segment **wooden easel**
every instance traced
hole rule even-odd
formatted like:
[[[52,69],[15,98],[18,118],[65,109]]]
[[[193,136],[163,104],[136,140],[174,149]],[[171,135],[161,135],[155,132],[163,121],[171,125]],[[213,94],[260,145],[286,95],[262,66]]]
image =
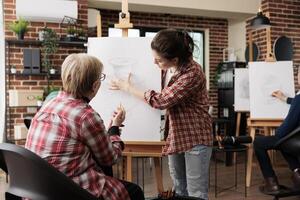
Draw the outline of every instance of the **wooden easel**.
[[[283,121],[283,119],[258,119],[248,118],[247,123],[250,133],[250,135],[254,142],[255,136],[255,132],[257,128],[263,128],[264,130],[264,134],[267,135],[273,135],[274,133],[275,128],[279,127]],[[272,51],[271,42],[271,27],[267,27],[266,30],[267,44],[267,51],[265,59],[265,62],[274,62],[276,61],[274,55]],[[249,187],[251,183],[252,168],[253,154],[253,145],[251,144],[249,149],[248,152],[247,171],[246,180],[246,186]],[[269,17],[269,13],[266,13],[266,16]]]
[[[162,157],[162,148],[165,144],[165,142],[164,141],[160,142],[148,142],[132,141],[123,142],[125,143],[125,148],[122,154],[126,159],[125,171],[126,173],[125,179],[128,181],[132,181],[132,158],[135,157],[148,157],[153,158],[154,162],[157,190],[160,195],[164,192],[162,174],[160,158]]]
[[[114,25],[115,28],[119,28],[122,29],[122,36],[124,37],[128,37],[128,29],[133,27],[133,25],[134,24],[130,23],[130,15],[128,11],[128,0],[122,0],[122,12],[119,13],[119,23]]]
[[[272,130],[280,126],[283,121],[283,119],[258,119],[248,118],[247,123],[248,129],[249,127],[250,135],[254,141],[255,137],[255,132],[257,128],[264,128],[264,134],[267,135],[271,135]],[[251,183],[252,166],[253,156],[253,145],[250,145],[250,147],[248,151],[247,170],[246,179],[246,186],[249,187]]]
[[[267,45],[267,52],[265,60],[267,62],[274,62],[276,61],[274,55],[273,51],[272,53],[271,38],[271,27],[267,27],[266,29]],[[266,15],[269,19],[270,15],[269,17],[269,12],[267,12]]]
[[[149,157],[153,158],[154,162],[156,181],[157,189],[158,193],[162,194],[164,192],[162,176],[161,163],[160,159],[162,156],[162,148],[165,144],[165,141],[159,142],[151,142],[129,141],[125,141],[125,148],[122,154],[125,159],[123,172],[125,180],[132,181],[132,158],[137,157]],[[133,27],[133,25],[130,21],[130,15],[128,11],[128,0],[122,0],[122,10],[119,14],[119,23],[113,27],[122,29],[122,37],[128,37],[128,29]],[[98,23],[97,33],[98,37],[101,37],[101,26],[101,18],[100,13],[97,18],[97,25]]]
[[[236,111],[237,115],[236,122],[236,127],[235,136],[239,136],[240,135],[239,132],[240,134],[240,129],[241,117],[242,113],[247,113],[250,111]]]

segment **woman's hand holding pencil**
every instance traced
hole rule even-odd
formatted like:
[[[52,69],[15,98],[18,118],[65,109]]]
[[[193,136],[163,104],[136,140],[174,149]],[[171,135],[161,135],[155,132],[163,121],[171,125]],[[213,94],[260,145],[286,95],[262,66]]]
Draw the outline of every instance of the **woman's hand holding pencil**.
[[[113,115],[111,122],[111,125],[114,126],[122,127],[124,126],[123,123],[125,119],[126,115],[126,112],[123,106],[122,105],[121,103],[114,112]]]

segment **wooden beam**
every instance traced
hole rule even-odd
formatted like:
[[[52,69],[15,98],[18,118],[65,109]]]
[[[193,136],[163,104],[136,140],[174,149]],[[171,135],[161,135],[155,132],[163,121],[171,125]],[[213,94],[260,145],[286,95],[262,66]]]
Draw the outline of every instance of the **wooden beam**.
[[[102,37],[102,24],[100,11],[97,15],[97,20],[96,18],[97,26],[97,37]]]

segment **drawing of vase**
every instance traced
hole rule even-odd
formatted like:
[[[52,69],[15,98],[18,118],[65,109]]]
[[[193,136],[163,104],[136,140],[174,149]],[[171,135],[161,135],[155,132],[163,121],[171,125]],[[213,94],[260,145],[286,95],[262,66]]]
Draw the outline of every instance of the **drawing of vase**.
[[[113,70],[113,74],[115,77],[116,78],[125,80],[126,79],[127,79],[137,61],[136,60],[136,59],[128,57],[114,57],[110,59],[109,60],[109,64],[112,66]]]

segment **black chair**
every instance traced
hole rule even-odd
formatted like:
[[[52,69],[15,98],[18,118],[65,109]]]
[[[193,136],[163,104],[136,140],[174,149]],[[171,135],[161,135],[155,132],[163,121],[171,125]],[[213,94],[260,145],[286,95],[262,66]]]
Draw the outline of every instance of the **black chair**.
[[[35,200],[57,200],[61,199],[84,200],[100,200],[87,191],[83,189],[69,178],[53,167],[40,157],[32,152],[22,147],[13,144],[3,143],[0,146],[0,152],[3,156],[7,167],[10,179],[9,182],[9,187],[6,195],[7,199],[19,199],[16,197],[23,197]]]
[[[286,152],[299,158],[300,160],[300,127],[297,128],[286,136],[281,139],[275,144],[275,148]],[[277,194],[271,195],[274,196],[274,200],[279,200],[277,199],[287,197],[294,196],[299,196],[300,194],[300,188],[297,190],[283,186],[281,186],[280,192]]]
[[[3,156],[1,152],[0,153],[0,167],[7,175],[8,172],[6,164]]]

